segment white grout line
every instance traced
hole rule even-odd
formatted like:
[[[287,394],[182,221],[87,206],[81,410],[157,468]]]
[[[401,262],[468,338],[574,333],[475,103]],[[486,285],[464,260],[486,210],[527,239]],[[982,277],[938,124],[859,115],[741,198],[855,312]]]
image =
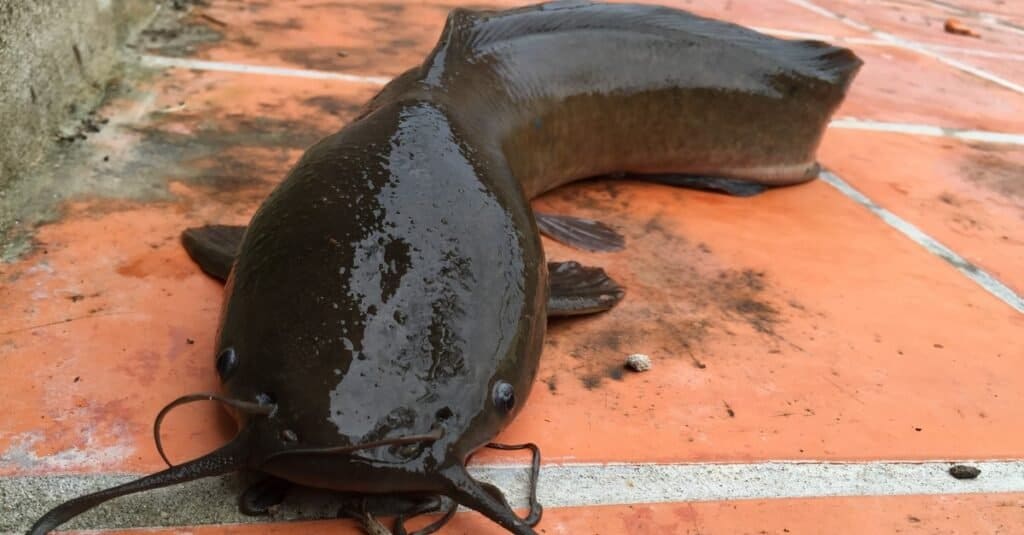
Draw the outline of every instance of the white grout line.
[[[899,45],[905,48],[930,57],[943,63],[1021,94],[1024,94],[1024,86],[1013,82],[982,69],[952,58],[946,56],[917,43],[880,31],[874,31],[872,34],[879,38]]]
[[[880,132],[899,133],[913,135],[932,137],[946,137],[951,136],[950,130],[945,128],[931,125],[904,123],[892,123],[858,119],[854,118],[835,118],[829,124],[829,128],[861,130]]]
[[[801,39],[827,41],[833,41],[837,40],[837,36],[832,36],[825,34],[820,34],[772,28],[750,26],[749,29],[762,33],[789,39]]]
[[[840,14],[819,6],[808,0],[786,0],[790,3],[827,18],[841,22],[860,31],[871,32],[873,29],[869,26]]]
[[[787,39],[795,39],[818,40],[833,43],[858,44],[868,46],[907,48],[904,44],[878,38],[870,38],[851,36],[844,36],[821,34],[764,27],[750,27],[755,31]],[[1015,61],[1024,61],[1024,54],[990,50],[959,47],[948,45],[929,43],[914,43],[919,47],[933,51],[953,52],[963,55]]]
[[[547,465],[542,468],[538,488],[538,500],[547,507],[618,505],[675,502],[863,496],[935,495],[1024,492],[1024,461],[995,461],[963,462],[982,470],[975,480],[957,480],[947,473],[953,462],[799,462],[771,461],[754,463],[600,464]],[[266,521],[238,514],[236,496],[243,487],[233,475],[203,480],[116,499],[64,526],[90,529],[186,525]],[[0,510],[0,531],[22,530],[52,506],[85,493],[119,484],[137,476],[96,474],[56,476],[21,476],[0,478],[0,496],[5,496],[5,508]],[[470,468],[472,474],[503,489],[514,508],[527,504],[527,470],[525,466],[486,466]],[[297,491],[274,515],[274,520],[332,518],[337,510],[337,501]]]
[[[809,0],[787,0],[788,2],[828,18],[839,21],[856,29],[868,32],[879,39],[930,57],[948,65],[1016,92],[1024,95],[1024,87],[987,71],[948,57],[919,43],[892,35],[875,29],[867,25],[817,5]]]
[[[963,55],[1015,61],[1024,61],[1024,54],[1020,54],[1007,52],[989,51],[991,50],[961,48],[949,45],[943,45],[919,43],[917,44],[926,50],[952,52]]]
[[[225,62],[147,55],[142,55],[139,60],[143,66],[154,68],[178,68],[209,71],[214,71],[289,77],[362,83],[377,85],[384,85],[390,81],[391,77],[377,76],[369,76],[314,70],[254,65]]]
[[[819,40],[832,43],[837,42],[889,47],[898,47],[899,45],[878,39],[850,36],[841,36],[806,32],[764,27],[751,26],[750,29],[761,33],[787,39]]]
[[[983,288],[1019,312],[1024,313],[1024,300],[1011,289],[985,271],[971,263],[912,224],[875,203],[832,172],[823,171],[819,176],[822,180],[831,185],[848,197],[867,208],[889,225],[897,230],[932,253],[946,261]]]
[[[946,137],[966,141],[972,141],[1001,144],[1024,145],[1024,134],[1004,133],[952,128],[910,123],[897,123],[860,119],[849,117],[842,117],[832,120],[829,125],[830,128],[906,134],[930,137]]]

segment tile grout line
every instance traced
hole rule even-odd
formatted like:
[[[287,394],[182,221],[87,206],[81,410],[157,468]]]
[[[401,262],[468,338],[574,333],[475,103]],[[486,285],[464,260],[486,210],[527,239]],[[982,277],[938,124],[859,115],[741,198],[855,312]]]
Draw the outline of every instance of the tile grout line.
[[[1018,93],[1024,94],[1024,87],[980,68],[946,56],[923,45],[914,41],[902,38],[879,30],[841,14],[819,6],[810,0],[785,0],[791,4],[798,6],[827,18],[841,22],[856,29],[867,32],[879,39],[932,58],[940,62],[977,77],[991,82]]]
[[[244,74],[253,74],[348,82],[363,83],[375,85],[384,85],[390,81],[392,77],[378,76],[369,76],[304,69],[255,65],[227,62],[148,55],[141,55],[139,59],[141,66],[155,68],[177,68],[207,71],[229,72]]]
[[[796,39],[818,40],[833,43],[857,44],[871,46],[901,48],[907,47],[900,43],[880,38],[872,38],[821,34],[773,28],[752,26],[751,29],[763,33],[783,38]],[[981,49],[960,48],[948,45],[929,43],[916,43],[922,48],[933,51],[957,52],[964,55],[1018,61],[1024,61],[1024,54]]]
[[[933,254],[943,259],[981,287],[1019,312],[1024,314],[1024,300],[1010,288],[984,270],[971,263],[912,224],[877,204],[831,171],[823,171],[818,177],[852,200],[865,207],[889,225]]]
[[[912,123],[883,122],[852,117],[840,117],[830,121],[829,128],[859,130],[886,133],[895,133],[928,137],[940,137],[957,139],[963,141],[970,141],[1016,145],[1024,145],[1024,134],[1006,133],[954,128]]]
[[[930,57],[945,64],[977,77],[996,84],[1021,94],[1024,94],[1024,86],[1011,81],[969,64],[943,55],[938,52],[932,51],[917,43],[884,32],[876,31],[872,32],[881,39],[887,40],[904,47],[907,49]]]
[[[873,33],[873,28],[865,24],[828,9],[820,6],[808,0],[786,0],[787,2],[824,17],[841,22],[846,25],[858,30],[870,33]]]
[[[958,461],[982,470],[976,480],[957,480],[947,473],[954,460],[914,462],[871,461],[863,462],[771,461],[748,463],[665,463],[559,464],[543,466],[538,487],[540,501],[547,507],[567,507],[732,500],[870,496],[953,495],[1024,492],[1024,460]],[[106,504],[94,515],[88,513],[68,526],[88,529],[263,522],[267,520],[239,515],[234,498],[242,488],[235,476],[224,476],[128,496]],[[27,526],[52,505],[94,490],[126,482],[134,475],[93,474],[0,477],[0,496],[5,496],[8,511],[0,511],[0,531]],[[524,507],[527,497],[527,470],[525,465],[471,466],[472,475],[503,488],[513,506]],[[336,502],[307,496],[299,512],[297,504],[284,504],[273,520],[332,518],[337,508]]]

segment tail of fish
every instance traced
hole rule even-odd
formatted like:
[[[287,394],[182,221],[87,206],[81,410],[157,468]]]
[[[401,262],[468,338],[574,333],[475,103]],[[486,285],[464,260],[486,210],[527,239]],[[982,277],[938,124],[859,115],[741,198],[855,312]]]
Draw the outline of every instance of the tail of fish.
[[[793,63],[814,74],[817,78],[827,81],[833,85],[836,93],[844,97],[853,80],[864,63],[851,49],[835,46],[822,41],[812,40],[801,40],[799,41],[783,41],[789,50],[784,52],[791,55],[790,59]]]

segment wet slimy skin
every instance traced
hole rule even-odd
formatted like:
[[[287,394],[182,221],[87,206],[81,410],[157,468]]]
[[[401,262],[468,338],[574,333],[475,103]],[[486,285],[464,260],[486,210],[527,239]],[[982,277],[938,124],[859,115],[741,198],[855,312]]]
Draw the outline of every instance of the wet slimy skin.
[[[198,233],[190,251],[210,274],[227,278],[216,364],[225,392],[178,400],[219,399],[232,408],[241,430],[234,440],[216,452],[149,477],[65,503],[43,517],[29,533],[42,534],[95,504],[120,495],[248,467],[301,485],[372,495],[444,495],[483,513],[515,534],[533,535],[540,508],[527,519],[517,518],[496,488],[474,481],[464,469],[468,456],[491,441],[520,411],[534,383],[548,314],[590,313],[609,308],[621,295],[574,263],[548,270],[530,199],[569,181],[613,173],[632,173],[672,183],[686,180],[780,186],[813,179],[819,169],[814,155],[825,127],[861,64],[851,51],[818,42],[779,40],[733,25],[658,6],[570,2],[499,11],[453,10],[437,45],[422,65],[396,78],[370,101],[354,122],[310,148],[253,217],[249,227],[220,235]]]

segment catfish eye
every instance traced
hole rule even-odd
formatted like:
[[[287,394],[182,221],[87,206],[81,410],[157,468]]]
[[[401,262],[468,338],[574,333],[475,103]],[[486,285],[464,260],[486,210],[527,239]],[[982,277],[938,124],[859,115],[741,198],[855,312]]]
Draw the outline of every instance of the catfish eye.
[[[511,411],[515,405],[515,398],[514,387],[509,383],[504,381],[500,381],[493,387],[493,404],[499,409],[505,412]]]
[[[216,369],[222,381],[226,381],[235,370],[238,364],[238,357],[235,351],[231,346],[221,351],[217,357],[215,363]]]

